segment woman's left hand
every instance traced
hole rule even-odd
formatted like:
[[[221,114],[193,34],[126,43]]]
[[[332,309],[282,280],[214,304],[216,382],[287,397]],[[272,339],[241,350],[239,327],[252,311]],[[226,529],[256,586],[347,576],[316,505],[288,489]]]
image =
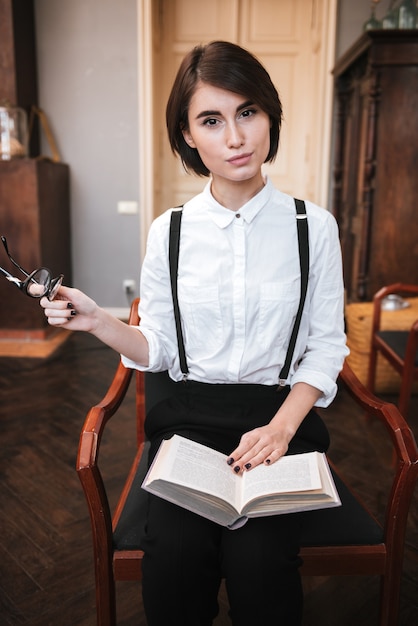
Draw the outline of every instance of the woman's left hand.
[[[287,433],[278,429],[274,424],[270,423],[265,426],[254,429],[242,435],[239,446],[233,451],[228,459],[228,463],[236,473],[251,469],[261,464],[268,465],[275,462],[287,452],[289,443],[293,435],[292,432]]]
[[[286,454],[290,442],[304,418],[315,404],[321,395],[321,391],[306,383],[300,382],[294,385],[282,405],[269,423],[264,426],[256,428],[243,434],[237,448],[231,452],[227,462],[236,474],[252,469],[260,464],[269,465],[275,462]]]

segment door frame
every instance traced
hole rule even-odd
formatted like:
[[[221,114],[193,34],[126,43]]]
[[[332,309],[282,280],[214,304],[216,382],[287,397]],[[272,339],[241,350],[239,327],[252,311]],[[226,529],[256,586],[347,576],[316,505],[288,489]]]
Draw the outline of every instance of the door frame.
[[[137,21],[138,87],[138,135],[139,157],[139,175],[138,188],[139,210],[140,244],[141,259],[145,254],[148,232],[154,217],[154,140],[153,89],[153,54],[152,50],[153,29],[152,6],[153,0],[137,0]],[[143,88],[144,84],[150,88]]]

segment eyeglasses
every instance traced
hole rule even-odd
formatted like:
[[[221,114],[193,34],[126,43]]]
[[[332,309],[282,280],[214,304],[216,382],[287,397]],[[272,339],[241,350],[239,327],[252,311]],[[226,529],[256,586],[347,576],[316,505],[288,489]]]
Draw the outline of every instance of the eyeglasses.
[[[21,271],[27,277],[23,281],[15,277],[8,272],[4,268],[0,267],[0,273],[4,275],[10,282],[14,284],[27,295],[34,298],[40,298],[45,296],[51,301],[55,298],[63,279],[63,274],[60,274],[57,278],[53,278],[50,270],[44,267],[39,268],[30,273],[26,272],[12,257],[9,252],[6,237],[1,236],[1,240],[8,256],[13,265]]]

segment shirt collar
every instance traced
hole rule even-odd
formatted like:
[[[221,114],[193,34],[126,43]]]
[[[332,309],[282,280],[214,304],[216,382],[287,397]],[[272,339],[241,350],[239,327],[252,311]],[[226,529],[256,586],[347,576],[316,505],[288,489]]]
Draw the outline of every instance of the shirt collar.
[[[268,177],[265,177],[266,184],[260,191],[237,211],[233,211],[226,208],[215,200],[211,192],[211,181],[208,182],[203,191],[203,196],[209,215],[218,227],[225,228],[231,224],[239,213],[247,223],[250,223],[268,202],[271,196],[274,187]]]

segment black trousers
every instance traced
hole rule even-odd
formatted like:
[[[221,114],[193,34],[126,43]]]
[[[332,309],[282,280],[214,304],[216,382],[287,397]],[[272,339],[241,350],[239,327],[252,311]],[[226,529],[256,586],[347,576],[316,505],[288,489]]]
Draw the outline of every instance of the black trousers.
[[[145,553],[143,564],[143,600],[149,626],[210,626],[218,612],[217,596],[221,580],[225,580],[233,626],[252,626],[267,623],[274,625],[297,626],[301,624],[303,599],[298,569],[301,562],[299,555],[300,514],[282,515],[251,519],[240,529],[230,530],[150,494],[146,536],[143,546]],[[151,442],[150,461],[156,452],[161,441],[177,433],[229,454],[237,445],[242,433],[269,422],[288,394],[288,390],[277,392],[276,388],[260,385],[211,385],[189,382],[177,384],[174,395],[155,405],[146,417],[146,432]],[[318,415],[312,410],[305,419],[291,443],[289,453],[317,450],[325,451],[329,444],[328,431]]]

